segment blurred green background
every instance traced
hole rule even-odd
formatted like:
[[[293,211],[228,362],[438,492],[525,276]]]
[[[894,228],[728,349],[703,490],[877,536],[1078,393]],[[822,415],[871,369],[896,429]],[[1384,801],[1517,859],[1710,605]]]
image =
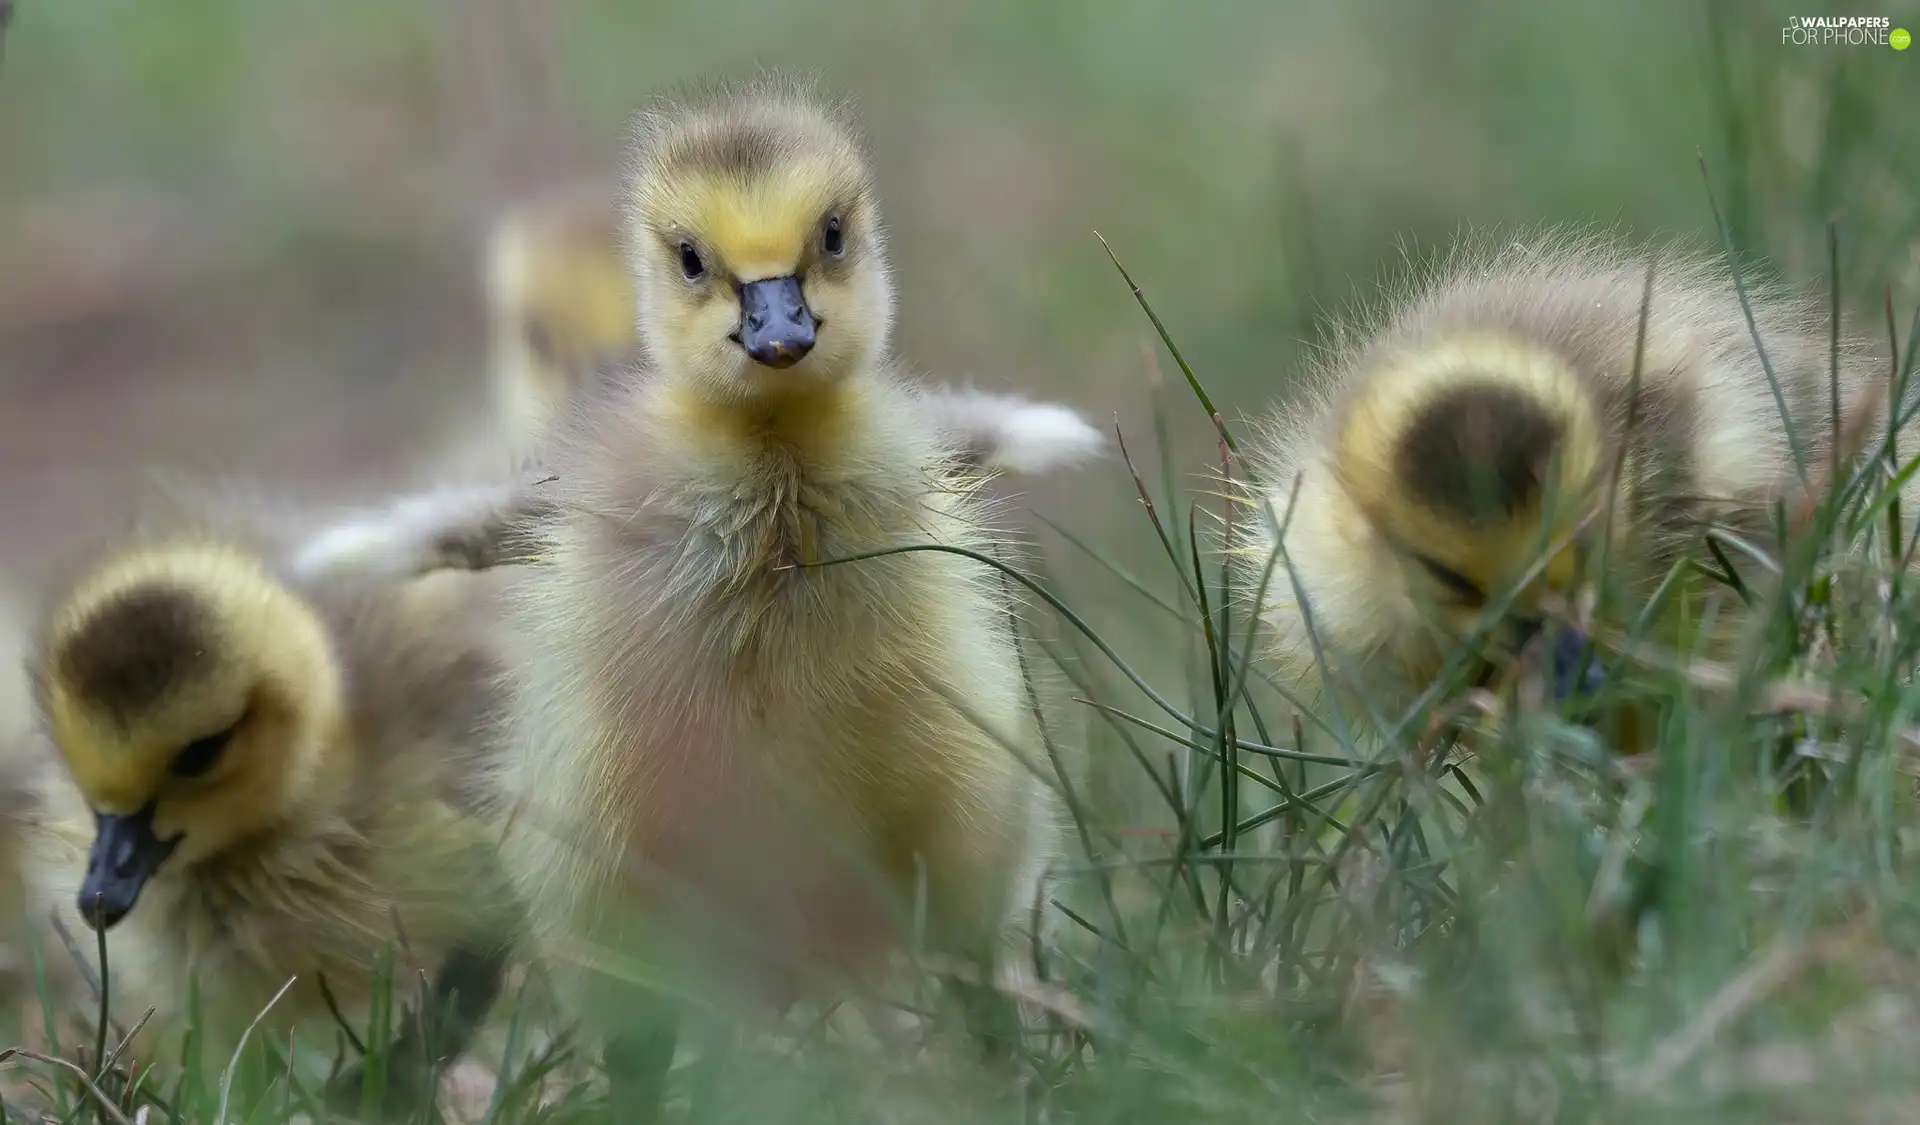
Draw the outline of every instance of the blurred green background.
[[[1644,235],[1712,232],[1696,151],[1706,154],[1736,236],[1801,280],[1822,278],[1825,215],[1874,237],[1844,254],[1849,295],[1871,316],[1886,281],[1911,305],[1920,269],[1913,233],[1920,171],[1920,50],[1781,45],[1789,4],[1646,1],[1499,3],[1051,0],[628,3],[544,0],[20,0],[0,68],[0,459],[0,561],[29,574],[50,565],[76,521],[122,518],[131,477],[155,464],[244,476],[301,493],[412,483],[482,406],[481,238],[498,209],[552,183],[614,167],[627,118],[648,96],[686,78],[772,67],[809,70],[859,100],[871,130],[903,288],[898,343],[914,367],[941,378],[1030,388],[1127,427],[1136,456],[1156,466],[1147,323],[1093,237],[1103,233],[1139,281],[1229,416],[1256,413],[1283,393],[1322,312],[1346,305],[1468,226],[1594,221]],[[1103,467],[1033,483],[1033,501],[1157,585],[1164,569],[1117,459]],[[1197,485],[1216,462],[1211,432],[1165,358],[1176,478]],[[1034,532],[1056,567],[1087,570],[1075,591],[1125,630],[1142,605],[1047,531]]]

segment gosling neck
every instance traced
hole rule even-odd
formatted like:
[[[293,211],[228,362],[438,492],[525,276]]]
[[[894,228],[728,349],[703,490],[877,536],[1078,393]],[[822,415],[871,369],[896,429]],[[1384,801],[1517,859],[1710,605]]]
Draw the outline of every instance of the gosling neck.
[[[674,425],[685,428],[683,432],[702,434],[742,450],[783,448],[802,454],[823,452],[838,447],[844,437],[848,422],[867,399],[867,381],[856,376],[829,380],[810,378],[787,387],[763,388],[752,394],[717,395],[690,381],[670,381],[665,388],[666,411]]]

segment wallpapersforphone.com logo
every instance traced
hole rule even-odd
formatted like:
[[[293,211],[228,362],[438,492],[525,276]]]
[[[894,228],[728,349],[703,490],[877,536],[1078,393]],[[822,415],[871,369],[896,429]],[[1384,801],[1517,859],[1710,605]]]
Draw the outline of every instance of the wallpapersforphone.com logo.
[[[1883,17],[1847,16],[1792,16],[1782,32],[1782,45],[1869,46],[1890,46],[1895,50],[1905,50],[1911,43],[1911,36],[1906,29],[1893,27],[1891,19]]]

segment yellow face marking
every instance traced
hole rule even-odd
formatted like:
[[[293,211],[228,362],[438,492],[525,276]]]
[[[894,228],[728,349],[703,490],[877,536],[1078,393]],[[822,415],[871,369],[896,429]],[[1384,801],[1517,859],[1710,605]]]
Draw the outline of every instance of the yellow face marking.
[[[793,275],[819,232],[828,209],[835,202],[827,186],[835,181],[832,164],[817,158],[799,158],[777,179],[745,185],[730,177],[710,174],[694,176],[665,188],[653,210],[669,222],[691,232],[735,279],[746,282]]]
[[[123,741],[88,716],[60,691],[49,698],[49,730],[75,784],[91,807],[105,813],[123,815],[134,813],[154,799],[174,748]]]
[[[45,694],[49,731],[73,781],[91,806],[105,813],[126,814],[139,810],[162,793],[177,755],[191,742],[213,734],[246,711],[245,684],[222,677],[161,702],[124,727],[92,708],[55,682]]]

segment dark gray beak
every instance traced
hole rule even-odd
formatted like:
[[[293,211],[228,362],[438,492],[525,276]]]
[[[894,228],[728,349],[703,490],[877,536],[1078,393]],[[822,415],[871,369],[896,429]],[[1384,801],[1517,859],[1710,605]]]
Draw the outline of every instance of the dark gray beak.
[[[794,275],[745,283],[740,292],[741,318],[736,337],[748,354],[758,363],[777,370],[791,367],[807,355],[814,345],[817,322],[805,302],[799,281]]]
[[[1606,677],[1606,669],[1597,650],[1588,651],[1587,636],[1578,629],[1566,624],[1549,624],[1535,616],[1516,621],[1513,637],[1516,652],[1526,647],[1544,631],[1548,633],[1539,650],[1539,658],[1544,659],[1554,702],[1559,703],[1591,696],[1598,692]]]
[[[179,837],[161,842],[153,832],[154,803],[150,803],[137,812],[126,816],[96,813],[97,829],[78,903],[82,918],[96,930],[110,929],[131,911],[148,879],[178,845]]]
[[[1580,630],[1569,626],[1558,629],[1552,640],[1550,655],[1552,688],[1557,701],[1587,697],[1598,693],[1605,679],[1605,670],[1597,651],[1587,651],[1587,639]]]

